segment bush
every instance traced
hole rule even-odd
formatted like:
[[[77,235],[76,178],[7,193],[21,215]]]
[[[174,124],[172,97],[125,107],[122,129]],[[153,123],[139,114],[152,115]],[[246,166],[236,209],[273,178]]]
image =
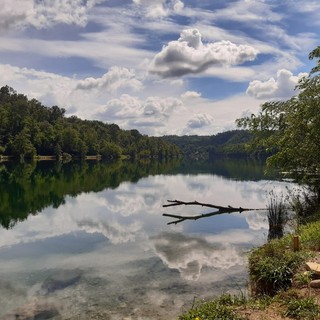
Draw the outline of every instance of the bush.
[[[292,283],[294,274],[302,264],[305,259],[305,254],[302,252],[294,252],[287,247],[291,239],[290,235],[280,240],[273,240],[261,247],[254,250],[249,258],[249,273],[252,286],[252,290],[255,295],[273,295],[282,290],[288,289]]]
[[[299,230],[301,245],[303,245],[305,248],[317,251],[320,250],[320,221],[310,223],[300,227]]]

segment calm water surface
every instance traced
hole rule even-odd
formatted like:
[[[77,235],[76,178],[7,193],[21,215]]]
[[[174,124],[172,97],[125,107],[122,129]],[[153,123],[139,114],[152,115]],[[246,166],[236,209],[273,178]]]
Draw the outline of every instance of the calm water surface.
[[[165,212],[175,214],[197,214],[211,212],[207,209],[199,207],[182,207],[162,208],[168,199],[203,202],[216,204],[257,208],[265,208],[267,201],[267,195],[270,190],[280,191],[285,190],[285,183],[266,179],[263,175],[263,166],[253,162],[224,160],[202,165],[157,163],[137,164],[70,163],[64,165],[52,163],[0,165],[0,318],[14,313],[17,308],[26,308],[33,304],[53,306],[61,314],[52,319],[174,319],[192,306],[194,299],[209,298],[225,292],[239,293],[245,291],[247,282],[246,265],[246,254],[249,249],[265,242],[269,233],[265,210],[221,215],[196,221],[188,221],[175,225],[167,225],[171,220],[161,215]]]

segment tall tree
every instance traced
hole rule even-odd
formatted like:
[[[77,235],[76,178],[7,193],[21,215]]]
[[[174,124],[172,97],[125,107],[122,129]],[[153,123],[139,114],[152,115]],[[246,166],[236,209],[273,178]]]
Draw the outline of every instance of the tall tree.
[[[268,167],[274,167],[282,171],[290,172],[296,180],[307,184],[314,189],[320,196],[320,74],[320,47],[318,47],[309,54],[309,59],[317,59],[317,66],[313,68],[308,76],[301,79],[297,87],[299,93],[290,99],[285,101],[273,101],[267,102],[262,105],[258,114],[236,120],[238,126],[250,129],[253,133],[255,138],[250,147],[264,147],[267,151],[271,151],[272,155],[267,160]]]

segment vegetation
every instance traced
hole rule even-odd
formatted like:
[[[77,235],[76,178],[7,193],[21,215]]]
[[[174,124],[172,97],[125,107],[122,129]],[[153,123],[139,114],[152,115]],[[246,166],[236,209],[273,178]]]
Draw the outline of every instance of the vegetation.
[[[263,150],[253,150],[249,151],[246,149],[246,145],[252,138],[251,132],[244,130],[233,130],[210,136],[199,136],[195,135],[191,136],[163,136],[164,139],[178,146],[186,157],[196,160],[211,160],[219,157],[226,156],[236,158],[245,158],[249,157],[256,158],[265,158],[266,154]]]
[[[0,156],[5,155],[23,158],[32,158],[38,155],[44,156],[71,157],[83,158],[87,155],[99,155],[106,159],[117,159],[123,156],[134,158],[168,158],[177,156],[181,153],[175,145],[156,137],[148,137],[141,134],[136,130],[122,130],[115,124],[108,124],[98,121],[81,120],[75,116],[65,117],[66,110],[57,106],[45,107],[35,99],[29,100],[25,95],[19,94],[10,87],[6,86],[0,89]]]
[[[319,177],[320,161],[319,143],[320,139],[320,101],[319,97],[320,87],[320,46],[310,53],[309,59],[318,59],[316,67],[312,69],[308,77],[301,79],[297,87],[299,91],[297,95],[286,101],[270,101],[262,104],[260,111],[257,115],[252,114],[250,117],[245,117],[237,120],[238,126],[250,130],[254,137],[251,143],[251,147],[256,148],[264,148],[272,154],[267,160],[268,165],[274,167],[283,172],[287,172],[299,182],[306,184],[320,196],[320,181]]]
[[[229,313],[230,319],[306,319],[311,320],[320,318],[320,302],[317,298],[317,290],[313,291],[309,288],[303,290],[309,283],[313,274],[306,270],[305,262],[311,258],[320,261],[320,222],[319,218],[320,210],[320,154],[319,150],[320,132],[320,46],[310,53],[309,59],[317,59],[317,65],[311,71],[309,75],[301,80],[298,85],[299,93],[288,101],[270,101],[263,104],[258,115],[251,115],[237,120],[238,126],[249,131],[252,135],[252,139],[248,140],[249,150],[265,150],[269,155],[267,162],[268,168],[274,168],[287,174],[305,187],[305,191],[292,198],[292,204],[298,218],[297,230],[300,240],[300,250],[294,250],[291,233],[280,239],[271,240],[261,247],[254,249],[249,255],[249,273],[252,292],[252,299],[242,299],[242,304],[232,304],[225,307]],[[195,309],[180,317],[180,320],[189,319],[223,319],[225,309],[219,308],[221,297],[212,301],[203,303]],[[281,199],[270,203],[268,220],[276,226],[286,215],[286,209]],[[267,295],[269,303],[265,304],[265,309],[261,315],[256,310],[255,305],[262,306]]]
[[[169,172],[175,167],[179,165],[179,160],[175,159],[171,161],[152,161],[144,159],[143,161],[132,162],[126,161],[119,161],[111,163],[102,161],[96,162],[87,161],[79,162],[72,161],[68,163],[45,161],[40,162],[22,163],[9,162],[0,164],[0,224],[5,228],[12,228],[18,221],[22,221],[27,218],[29,214],[36,214],[48,206],[52,206],[56,208],[65,203],[65,196],[75,196],[81,193],[94,191],[98,192],[108,188],[117,188],[122,181],[137,181],[141,178],[151,175]]]
[[[304,268],[305,262],[314,255],[314,249],[320,250],[320,241],[319,237],[320,227],[320,221],[307,224],[299,229],[299,233],[301,244],[301,250],[297,252],[293,252],[292,239],[292,235],[288,235],[280,239],[272,240],[261,247],[253,250],[249,258],[249,264],[250,282],[252,286],[252,297],[245,297],[244,295],[234,296],[227,294],[210,301],[201,301],[193,308],[185,314],[180,316],[179,320],[199,319],[197,320],[214,319],[228,319],[232,320],[245,319],[249,320],[266,319],[302,319],[314,320],[320,318],[320,302],[317,298],[317,291],[312,292],[308,287],[309,283],[312,278],[312,274]]]
[[[239,315],[235,311],[236,307],[243,304],[245,302],[240,298],[229,295],[224,295],[216,299],[206,303],[199,303],[196,307],[192,309],[186,314],[179,317],[179,320],[214,320],[218,319],[225,320],[244,320],[245,318]]]

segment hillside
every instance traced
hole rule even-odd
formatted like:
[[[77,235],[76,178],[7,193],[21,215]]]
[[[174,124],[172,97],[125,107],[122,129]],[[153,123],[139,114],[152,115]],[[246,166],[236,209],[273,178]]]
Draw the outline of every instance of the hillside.
[[[263,158],[265,157],[265,152],[261,151],[248,151],[246,148],[246,144],[251,140],[252,136],[249,131],[243,130],[233,130],[210,136],[199,136],[195,135],[191,136],[175,136],[171,135],[162,137],[163,139],[176,145],[182,150],[184,156],[196,160],[206,160],[224,156],[238,158],[250,157]]]
[[[28,99],[24,94],[19,94],[12,88],[5,86],[0,89],[0,156],[12,156],[18,158],[33,158],[40,155],[45,156],[84,158],[89,155],[93,155],[108,159],[116,159],[121,157],[134,158],[156,158],[161,159],[179,156],[180,151],[174,144],[157,137],[150,137],[143,135],[136,130],[121,130],[117,124],[109,124],[99,121],[82,120],[75,116],[65,117],[66,110],[57,106],[47,107],[35,99]]]

